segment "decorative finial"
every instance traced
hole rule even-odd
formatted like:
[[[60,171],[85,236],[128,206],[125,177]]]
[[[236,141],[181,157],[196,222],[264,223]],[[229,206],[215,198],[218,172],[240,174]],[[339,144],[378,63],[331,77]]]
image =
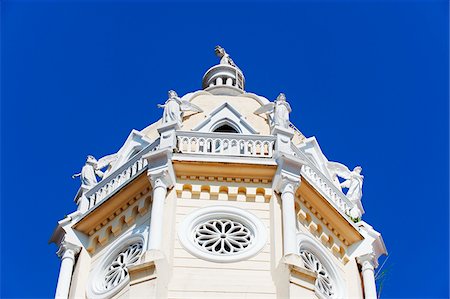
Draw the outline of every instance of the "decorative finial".
[[[220,63],[221,64],[226,64],[231,65],[237,67],[235,63],[233,61],[230,56],[225,50],[224,48],[223,48],[219,45],[218,44],[215,48],[215,52],[218,57],[221,58]]]

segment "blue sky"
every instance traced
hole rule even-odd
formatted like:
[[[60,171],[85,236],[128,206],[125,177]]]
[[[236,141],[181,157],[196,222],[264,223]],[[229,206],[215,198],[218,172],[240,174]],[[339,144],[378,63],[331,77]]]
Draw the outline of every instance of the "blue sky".
[[[1,34],[1,297],[52,297],[54,293],[59,267],[55,245],[46,245],[57,221],[76,208],[72,200],[80,182],[69,177],[79,171],[88,153],[100,157],[117,151],[133,128],[140,129],[157,120],[163,112],[155,106],[166,99],[167,90],[174,89],[180,94],[200,89],[202,74],[218,61],[213,52],[216,43],[224,46],[246,75],[246,89],[273,100],[279,92],[284,92],[293,109],[291,119],[305,135],[317,137],[322,149],[330,160],[343,162],[350,167],[362,164],[365,177],[363,201],[366,212],[364,219],[382,233],[390,255],[385,267],[387,271],[381,298],[448,298],[449,125],[448,80],[448,3],[444,1],[324,1],[287,2],[173,3],[84,1],[52,2],[2,1]]]

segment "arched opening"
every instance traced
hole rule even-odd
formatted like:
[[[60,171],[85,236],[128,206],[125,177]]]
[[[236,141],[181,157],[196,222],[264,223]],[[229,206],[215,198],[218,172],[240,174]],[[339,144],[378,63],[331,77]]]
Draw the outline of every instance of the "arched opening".
[[[216,128],[213,132],[228,133],[239,133],[235,128],[227,124],[224,124]]]

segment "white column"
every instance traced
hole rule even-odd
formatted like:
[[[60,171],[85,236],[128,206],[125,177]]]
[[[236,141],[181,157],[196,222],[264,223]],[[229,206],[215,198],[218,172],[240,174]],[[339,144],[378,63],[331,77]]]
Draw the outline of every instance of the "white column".
[[[61,259],[61,263],[57,286],[56,290],[55,299],[66,299],[68,298],[73,269],[75,262],[75,256],[80,252],[80,247],[70,243],[63,241],[61,244],[57,254]]]
[[[167,186],[162,179],[158,178],[153,181],[153,195],[152,202],[151,219],[149,233],[147,250],[161,250],[161,245],[163,229],[163,222],[164,204],[167,193]]]
[[[284,180],[281,190],[282,207],[283,223],[283,235],[284,255],[294,254],[298,254],[297,250],[296,237],[297,232],[296,227],[295,199],[295,192],[300,182],[296,182],[289,180]]]
[[[369,254],[357,258],[358,263],[361,265],[362,269],[361,271],[362,273],[364,287],[364,291],[365,299],[377,299],[377,295],[376,288],[374,270],[374,256],[370,254]]]

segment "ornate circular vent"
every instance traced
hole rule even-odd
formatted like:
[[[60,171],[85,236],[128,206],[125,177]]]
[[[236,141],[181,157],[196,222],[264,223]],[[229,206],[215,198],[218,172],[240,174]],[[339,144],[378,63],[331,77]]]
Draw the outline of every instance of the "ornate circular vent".
[[[178,238],[185,249],[192,254],[198,257],[209,261],[218,262],[233,262],[242,260],[250,257],[256,254],[263,248],[266,243],[267,237],[267,229],[263,223],[254,215],[244,210],[235,207],[227,206],[210,206],[212,207],[201,208],[186,216],[180,225],[178,231]]]
[[[105,275],[105,280],[104,285],[105,291],[115,287],[121,282],[129,275],[128,271],[128,267],[138,261],[142,253],[143,244],[139,242],[130,245],[124,250],[120,253],[117,256],[112,262]]]
[[[319,259],[317,259],[315,255],[307,250],[300,250],[300,256],[302,259],[306,268],[316,273],[317,277],[315,284],[316,289],[322,294],[326,296],[326,298],[332,298],[333,294],[334,294],[332,280],[329,275],[327,270],[322,264]]]
[[[253,236],[248,228],[243,225],[242,223],[228,219],[211,219],[197,226],[194,239],[197,244],[204,249],[213,253],[224,254],[230,254],[240,252],[246,249],[251,243]]]
[[[139,260],[143,253],[144,238],[139,234],[129,236],[129,237],[110,246],[110,249],[105,253],[103,258],[91,273],[90,278],[91,282],[90,285],[87,289],[87,297],[93,299],[97,299],[111,298],[123,289],[130,282],[129,267],[132,265],[136,264]]]

